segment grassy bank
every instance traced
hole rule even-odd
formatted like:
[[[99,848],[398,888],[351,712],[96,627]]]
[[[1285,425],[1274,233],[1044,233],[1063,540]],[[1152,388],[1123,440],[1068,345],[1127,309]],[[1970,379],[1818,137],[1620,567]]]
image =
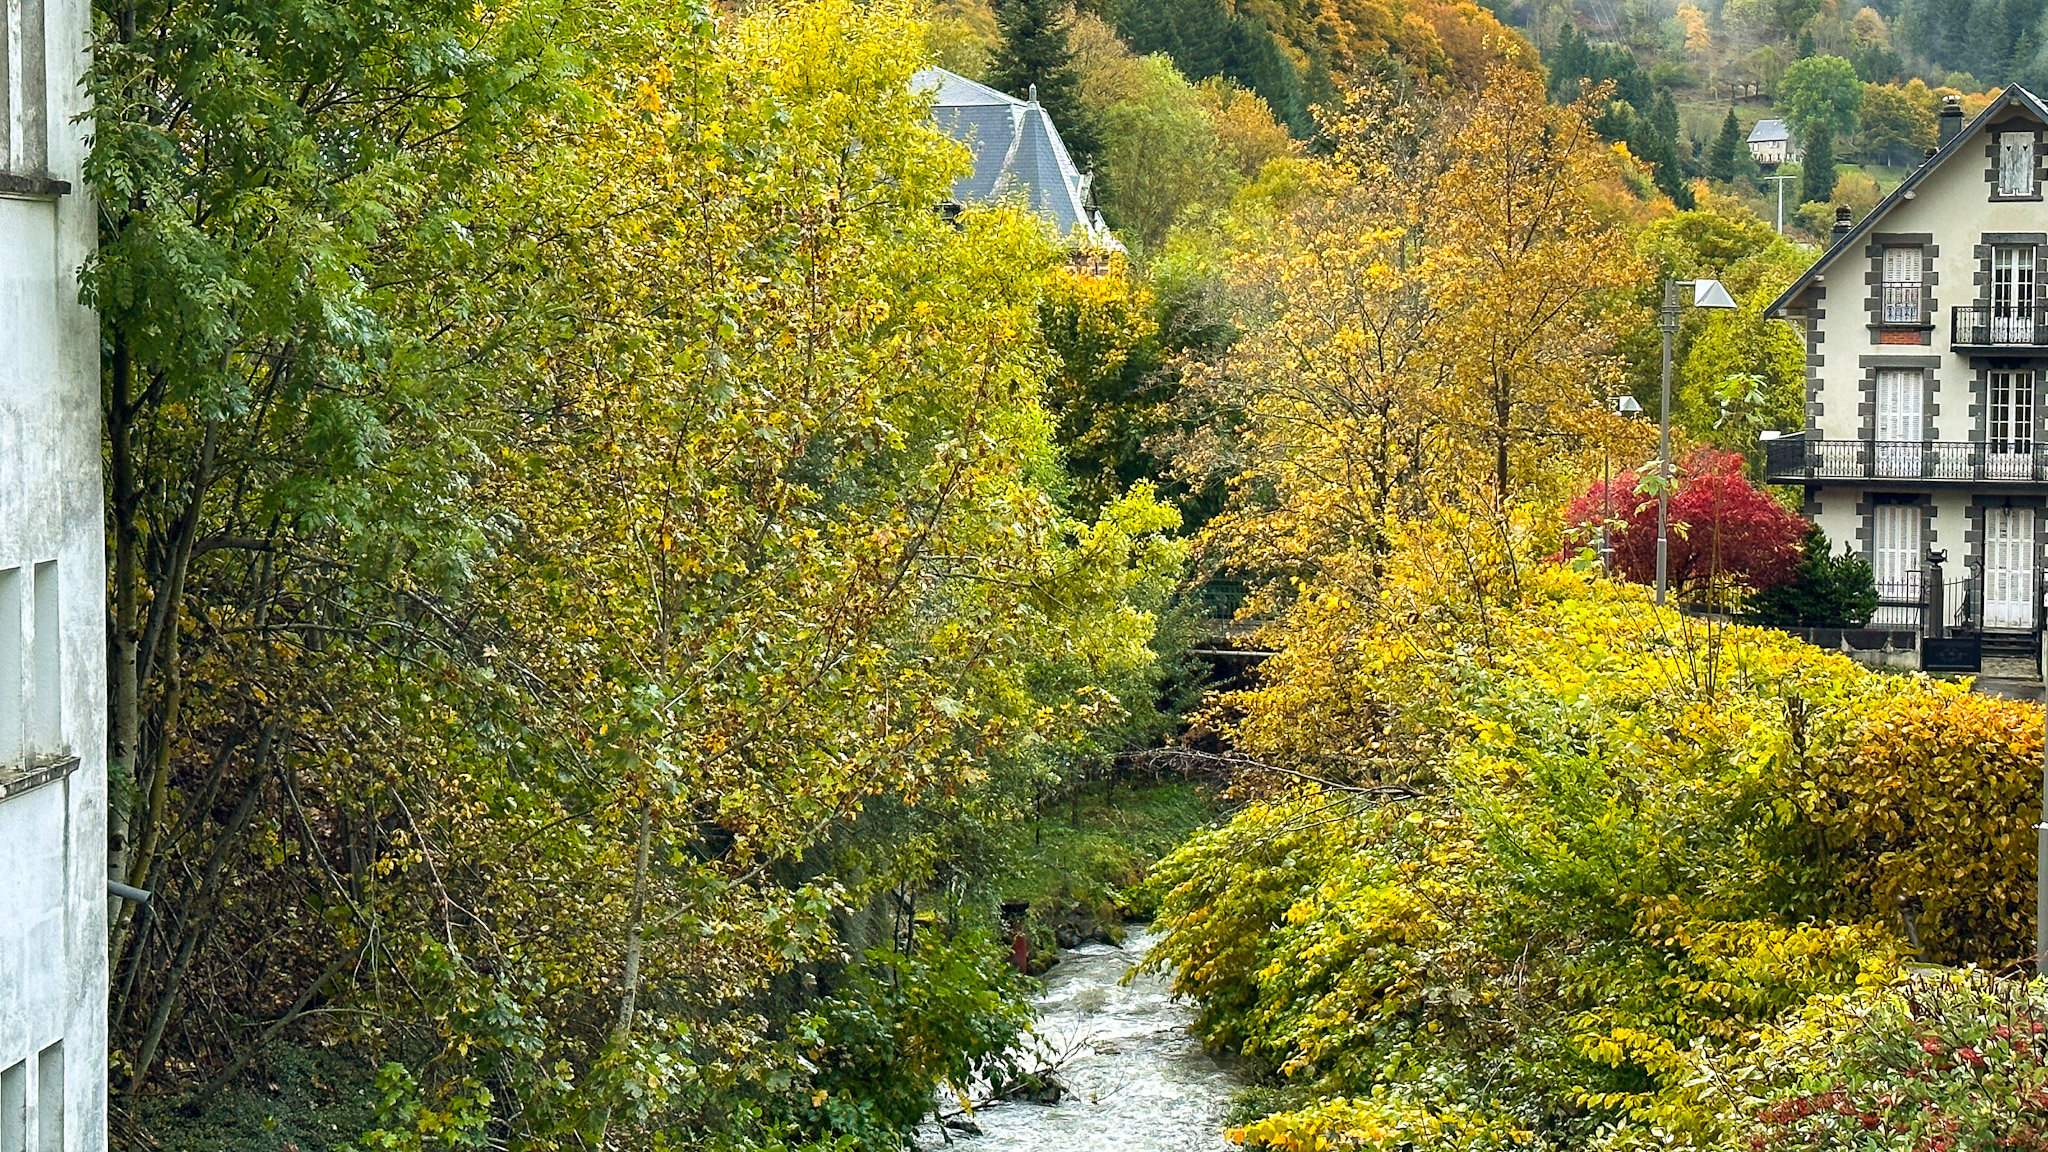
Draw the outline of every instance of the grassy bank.
[[[999,891],[1006,906],[1027,905],[1026,934],[1031,946],[1033,972],[1052,964],[1058,946],[1093,939],[1119,941],[1126,918],[1150,918],[1154,902],[1137,889],[1152,865],[1220,816],[1215,788],[1184,780],[1139,779],[1099,781],[1042,807],[1036,818],[1019,823],[1012,836],[1009,871]]]

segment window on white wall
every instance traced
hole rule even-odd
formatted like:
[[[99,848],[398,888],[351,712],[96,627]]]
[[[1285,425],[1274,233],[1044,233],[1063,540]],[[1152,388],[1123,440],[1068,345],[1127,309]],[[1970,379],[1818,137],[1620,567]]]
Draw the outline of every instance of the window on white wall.
[[[44,8],[46,0],[0,0],[6,19],[0,23],[0,77],[0,125],[5,127],[4,153],[0,153],[0,168],[15,175],[38,176],[47,174],[48,114]]]
[[[26,670],[26,654],[24,650],[24,607],[22,601],[22,573],[20,568],[0,568],[0,770],[17,766],[24,761]]]
[[[0,1072],[0,1152],[28,1152],[27,1061],[18,1061]]]
[[[37,1059],[36,1152],[65,1152],[64,1134],[65,1122],[65,1075],[63,1046],[61,1040],[42,1049]]]
[[[1909,602],[1918,600],[1921,592],[1921,510],[1917,505],[1876,505],[1872,512],[1872,565],[1880,601]],[[1902,626],[1918,623],[1910,611],[1886,604],[1873,616],[1872,623],[1881,626]]]
[[[1999,168],[1998,189],[2001,196],[2032,196],[2035,190],[2035,135],[2032,131],[2000,133],[1998,149]]]
[[[54,560],[34,565],[32,657],[30,670],[29,751],[32,757],[55,754],[63,750],[62,715],[62,674],[58,566]]]
[[[1883,254],[1882,285],[1882,320],[1888,324],[1918,324],[1922,318],[1923,265],[1921,248],[1916,246],[1887,247]]]

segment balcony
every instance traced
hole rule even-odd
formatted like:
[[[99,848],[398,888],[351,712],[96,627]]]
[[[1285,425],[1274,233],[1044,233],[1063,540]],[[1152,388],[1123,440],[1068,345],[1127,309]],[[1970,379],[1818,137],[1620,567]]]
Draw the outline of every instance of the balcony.
[[[1992,305],[1959,306],[1952,309],[1951,347],[1958,350],[2034,349],[2048,346],[2048,306],[2034,304],[2019,306]]]
[[[1789,437],[1765,442],[1767,481],[1798,484],[1840,480],[1889,480],[1944,483],[1986,483],[2027,484],[2048,482],[2048,447],[2027,442],[1901,442],[1853,440],[1813,440]]]

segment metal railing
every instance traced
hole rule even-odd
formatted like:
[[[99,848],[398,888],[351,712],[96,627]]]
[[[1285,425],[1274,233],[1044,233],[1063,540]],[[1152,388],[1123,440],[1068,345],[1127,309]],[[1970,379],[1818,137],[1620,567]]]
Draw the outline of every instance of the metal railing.
[[[1894,478],[1919,480],[2037,482],[2048,481],[2048,450],[2031,441],[1955,442],[1855,440],[1810,440],[1798,436],[1765,442],[1766,478],[1773,482]]]
[[[1936,621],[1929,614],[1934,605],[1928,570],[1915,570],[1905,574],[1902,580],[1877,582],[1878,606],[1867,626],[1873,628],[1913,629],[1928,635],[1934,634]],[[1979,633],[1986,627],[1983,578],[1975,573],[1957,578],[1942,580],[1939,622],[1946,633]],[[1992,622],[1994,627],[2012,627],[2031,626],[2031,620],[2022,622],[2001,618]],[[2017,605],[2005,605],[2003,610],[2010,615]]]
[[[2037,303],[2022,305],[1984,305],[1958,306],[1952,309],[1951,345],[1959,347],[2028,347],[2048,345],[2048,307]]]
[[[1921,281],[1888,282],[1881,285],[1881,314],[1883,324],[1922,324],[1925,318],[1923,311],[1924,287]]]
[[[1875,586],[1878,596],[1878,606],[1867,625],[1873,628],[1891,628],[1921,630],[1926,610],[1926,590],[1921,571],[1908,572],[1905,579],[1896,581],[1878,581]]]

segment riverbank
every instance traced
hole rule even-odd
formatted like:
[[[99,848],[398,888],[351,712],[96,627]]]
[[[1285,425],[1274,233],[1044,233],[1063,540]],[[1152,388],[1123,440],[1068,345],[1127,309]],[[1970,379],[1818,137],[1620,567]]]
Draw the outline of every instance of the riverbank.
[[[1216,789],[1203,783],[1143,777],[1096,782],[1041,807],[1034,817],[1017,824],[1010,843],[1009,865],[998,891],[1007,910],[1018,915],[1028,944],[1030,972],[1041,975],[1059,959],[1059,950],[1091,943],[1116,944],[1123,940],[1125,919],[1150,917],[1153,902],[1138,889],[1151,866],[1219,816]]]

